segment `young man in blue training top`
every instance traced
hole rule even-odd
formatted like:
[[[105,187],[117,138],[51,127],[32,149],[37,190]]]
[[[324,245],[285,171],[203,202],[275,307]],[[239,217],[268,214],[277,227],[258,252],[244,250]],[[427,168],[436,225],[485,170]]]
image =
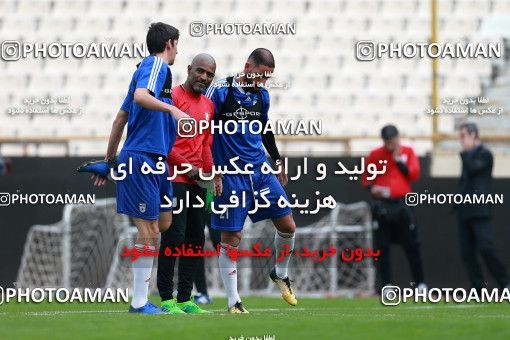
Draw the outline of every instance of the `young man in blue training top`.
[[[135,247],[140,250],[147,246],[153,250],[157,244],[159,233],[168,229],[172,220],[171,208],[162,208],[161,204],[166,203],[165,196],[172,201],[172,183],[167,179],[168,173],[166,158],[173,146],[176,136],[176,121],[189,116],[173,106],[171,94],[172,78],[169,66],[173,64],[176,56],[179,31],[170,25],[159,22],[151,24],[146,37],[146,42],[150,55],[142,60],[132,78],[127,96],[114,121],[109,139],[106,159],[110,160],[115,157],[125,124],[127,123],[127,138],[118,157],[118,164],[132,162],[132,173],[117,182],[117,212],[131,216],[138,231]],[[129,312],[148,314],[160,313],[162,311],[150,302],[147,298],[154,257],[139,257],[133,264],[133,296]],[[145,162],[153,169],[158,169],[158,162],[164,165],[164,173],[142,174],[141,169]],[[106,178],[97,174],[93,176],[94,186],[103,186],[106,182]]]
[[[211,227],[221,231],[221,249],[219,257],[219,268],[228,298],[228,312],[233,313],[248,313],[242,303],[237,290],[237,264],[226,254],[229,247],[236,248],[239,244],[245,219],[249,215],[253,222],[271,218],[276,228],[274,244],[278,254],[283,250],[293,250],[296,226],[289,207],[281,208],[277,203],[281,196],[287,199],[283,186],[287,184],[287,175],[282,171],[277,175],[261,173],[261,167],[267,160],[264,147],[281,171],[281,160],[272,132],[262,133],[252,133],[248,127],[250,122],[257,121],[263,126],[267,123],[270,100],[268,91],[263,87],[275,67],[274,57],[268,49],[257,48],[250,55],[245,64],[243,74],[237,77],[230,77],[219,80],[205,92],[215,105],[214,121],[224,125],[228,124],[230,133],[232,124],[237,126],[234,134],[220,133],[215,133],[213,140],[213,159],[216,166],[227,167],[231,170],[230,160],[235,157],[239,157],[236,163],[242,170],[247,163],[253,166],[253,174],[228,174],[223,176],[223,194],[214,199],[215,206],[229,203],[234,190],[240,201],[244,191],[247,198],[247,205],[228,209],[223,214],[212,214]],[[291,287],[288,275],[289,254],[281,261],[277,261],[275,268],[270,272],[270,277],[280,290],[284,300],[291,305],[297,305],[297,299]],[[270,203],[269,207],[259,209],[251,215],[247,213],[254,208],[254,201],[259,199],[261,191]],[[245,128],[240,127],[244,124]]]

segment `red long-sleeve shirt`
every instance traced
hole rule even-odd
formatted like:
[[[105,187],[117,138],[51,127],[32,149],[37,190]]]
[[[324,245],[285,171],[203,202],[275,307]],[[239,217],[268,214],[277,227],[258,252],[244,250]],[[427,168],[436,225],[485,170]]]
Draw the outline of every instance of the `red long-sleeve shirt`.
[[[419,179],[420,175],[420,163],[412,148],[408,146],[400,146],[399,159],[408,167],[408,174],[406,175],[399,169],[392,153],[383,146],[372,151],[365,160],[365,164],[375,163],[378,171],[384,166],[378,162],[381,161],[387,160],[386,167],[386,173],[375,176],[375,179],[369,181],[367,178],[370,174],[365,172],[362,177],[362,185],[366,187],[370,185],[376,185],[390,188],[390,198],[401,198],[411,191],[410,183]]]
[[[208,128],[202,134],[198,133],[193,137],[181,137],[178,135],[173,147],[168,156],[169,172],[172,176],[174,166],[177,165],[179,170],[183,168],[178,166],[183,163],[188,163],[202,169],[206,173],[212,172],[213,162],[211,149],[212,141],[212,136]],[[186,90],[182,84],[172,89],[172,99],[175,106],[196,120],[198,125],[200,120],[208,120],[210,123],[214,114],[214,105],[212,101],[202,94],[198,96]],[[196,184],[196,180],[190,180],[184,175],[177,175],[173,182]]]

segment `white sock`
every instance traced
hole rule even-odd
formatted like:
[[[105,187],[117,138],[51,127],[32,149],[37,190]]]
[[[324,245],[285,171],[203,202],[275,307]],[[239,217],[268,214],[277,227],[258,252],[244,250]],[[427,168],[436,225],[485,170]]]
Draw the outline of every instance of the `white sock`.
[[[295,237],[295,233],[282,233],[277,230],[275,236],[275,240],[274,240],[276,255],[277,257],[280,256],[281,252],[287,249],[286,245],[288,245],[289,251],[293,251],[294,247]],[[291,256],[291,255],[286,256],[280,261],[276,261],[275,268],[276,274],[279,278],[283,279],[288,277],[288,268]]]
[[[133,295],[131,304],[133,308],[139,308],[145,305],[148,301],[149,281],[150,281],[153,264],[153,256],[140,256],[137,260],[133,262]],[[139,250],[144,250],[144,245],[139,244],[135,244],[135,248]],[[155,250],[155,246],[150,246],[148,249]]]
[[[241,301],[238,293],[237,286],[237,262],[233,261],[227,254],[227,244],[221,242],[221,249],[220,254],[218,259],[219,267],[220,272],[227,296],[228,302],[228,307],[232,307],[236,302]],[[230,246],[232,248],[238,248]]]

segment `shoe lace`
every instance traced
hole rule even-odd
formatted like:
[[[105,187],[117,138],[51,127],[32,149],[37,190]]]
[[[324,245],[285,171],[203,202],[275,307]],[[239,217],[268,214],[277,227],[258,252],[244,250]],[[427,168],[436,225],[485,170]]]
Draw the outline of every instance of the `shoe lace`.
[[[162,308],[164,310],[172,310],[170,309],[174,308],[178,306],[174,303],[176,302],[172,300],[172,301],[169,302],[163,305]]]
[[[201,294],[199,293],[195,295],[191,295],[190,298],[189,303],[188,303],[191,307],[200,309],[200,308],[197,303],[196,305],[195,299],[196,299],[198,295],[199,298]]]
[[[293,291],[291,287],[291,282],[295,282],[292,280],[291,280],[287,277],[288,278],[283,279],[284,282],[291,293],[293,293]]]
[[[149,301],[147,306],[151,309],[158,309],[158,307],[151,302],[150,303]]]
[[[189,306],[195,309],[202,309],[192,300],[190,300],[188,304]]]

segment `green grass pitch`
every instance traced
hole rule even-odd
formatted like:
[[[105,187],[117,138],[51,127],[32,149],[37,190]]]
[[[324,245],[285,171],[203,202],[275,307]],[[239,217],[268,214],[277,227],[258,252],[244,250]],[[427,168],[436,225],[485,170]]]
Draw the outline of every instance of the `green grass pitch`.
[[[215,312],[209,315],[135,315],[127,313],[128,304],[79,304],[75,303],[63,304],[54,303],[28,304],[11,303],[0,305],[0,339],[133,339],[226,339],[243,336],[263,339],[265,335],[280,339],[449,339],[510,339],[510,304],[456,304],[452,303],[426,304],[407,304],[394,307],[383,306],[377,298],[333,298],[329,299],[301,298],[296,308],[289,306],[280,298],[245,297],[243,301],[249,311],[250,315],[230,315],[225,312],[225,299],[216,298],[212,304],[204,308]],[[158,298],[154,297],[152,302],[158,302]]]

